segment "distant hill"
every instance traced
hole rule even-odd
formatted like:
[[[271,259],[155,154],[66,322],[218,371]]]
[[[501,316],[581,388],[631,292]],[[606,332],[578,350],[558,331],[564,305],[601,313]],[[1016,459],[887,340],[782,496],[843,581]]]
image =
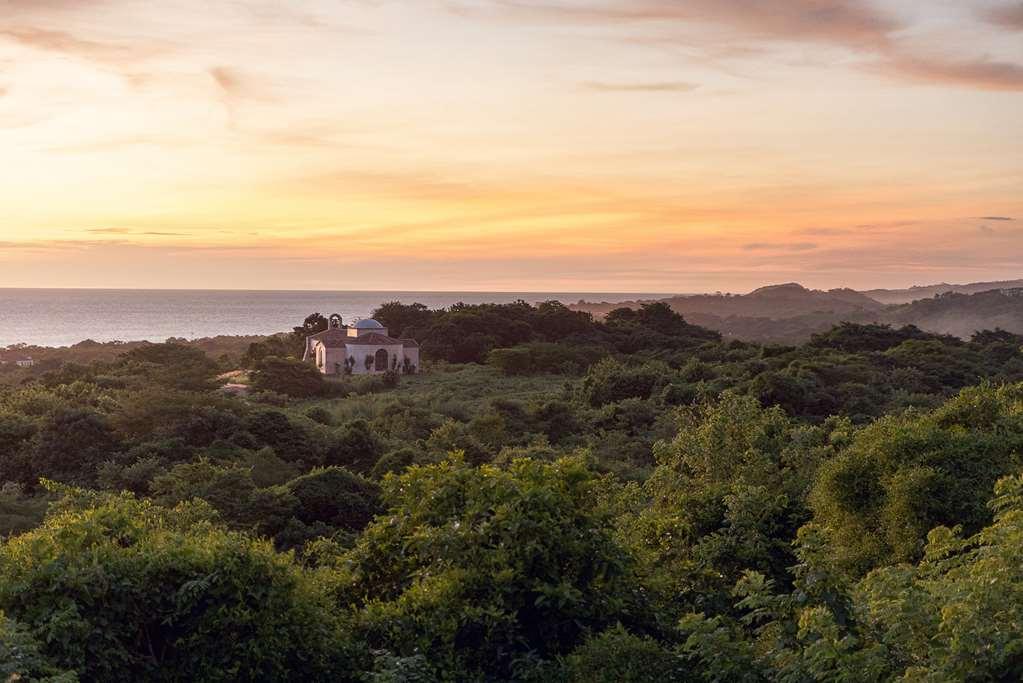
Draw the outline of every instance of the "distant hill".
[[[830,313],[836,315],[882,309],[884,305],[852,289],[810,290],[795,282],[762,287],[744,295],[723,294],[681,295],[659,300],[669,304],[673,310],[685,316],[709,315],[719,317],[739,316],[778,319],[817,313]],[[639,300],[619,303],[598,303],[580,302],[571,306],[577,310],[586,310],[599,317],[616,308],[627,307],[634,308],[650,300]]]
[[[755,341],[791,344],[808,340],[812,334],[825,331],[839,322],[878,323],[900,326],[910,324],[927,331],[967,338],[979,330],[999,328],[1023,334],[1023,280],[1005,283],[1019,283],[1020,287],[1003,287],[967,293],[948,291],[907,302],[887,305],[864,293],[849,289],[812,290],[795,283],[763,287],[744,295],[703,295],[670,297],[662,300],[686,318],[688,322],[718,331],[726,337]],[[587,310],[599,318],[615,308],[636,307],[645,302],[603,303],[581,303],[570,306],[577,310]],[[892,293],[890,298],[898,298],[893,292],[925,292],[930,288],[920,287],[907,290],[872,290]],[[984,282],[971,285],[934,285],[969,289],[983,287]]]
[[[948,292],[937,296],[887,308],[878,321],[895,325],[913,324],[924,330],[954,335],[966,339],[976,331],[999,328],[1018,334],[1023,334],[1023,287],[1007,289],[998,289],[971,294]]]
[[[1016,280],[983,282],[964,284],[951,284],[945,283],[922,286],[914,286],[907,289],[877,289],[864,291],[863,294],[884,304],[901,304],[923,299],[933,298],[934,296],[948,293],[973,294],[991,290],[1023,288],[1023,279]]]

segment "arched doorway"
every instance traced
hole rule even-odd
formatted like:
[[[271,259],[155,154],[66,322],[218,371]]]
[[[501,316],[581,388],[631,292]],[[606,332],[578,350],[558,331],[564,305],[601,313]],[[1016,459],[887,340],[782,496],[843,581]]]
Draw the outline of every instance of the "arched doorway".
[[[388,368],[388,352],[384,349],[379,349],[375,354],[375,371],[386,371]]]

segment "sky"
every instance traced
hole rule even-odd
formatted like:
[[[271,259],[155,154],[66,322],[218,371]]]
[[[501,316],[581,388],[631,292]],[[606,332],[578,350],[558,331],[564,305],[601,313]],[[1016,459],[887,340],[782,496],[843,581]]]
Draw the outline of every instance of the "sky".
[[[55,287],[662,292],[745,291],[766,284],[795,281],[811,287],[889,287],[1023,277],[1023,2],[1016,0],[93,0],[0,0],[0,287]]]

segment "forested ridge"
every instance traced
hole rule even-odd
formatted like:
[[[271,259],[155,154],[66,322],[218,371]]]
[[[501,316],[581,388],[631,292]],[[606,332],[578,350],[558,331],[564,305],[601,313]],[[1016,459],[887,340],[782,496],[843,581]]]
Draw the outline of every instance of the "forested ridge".
[[[1004,329],[1018,334],[1023,332],[1023,281],[1008,281],[1000,283],[975,283],[971,285],[941,285],[900,290],[875,290],[860,292],[848,289],[812,290],[795,283],[763,287],[746,294],[715,294],[677,296],[659,300],[691,322],[719,332],[726,338],[767,343],[799,344],[843,321],[863,324],[912,325],[933,333],[948,334],[967,339],[975,332],[988,329]],[[591,303],[580,301],[570,307],[599,316],[621,307],[638,308],[645,302]]]
[[[0,679],[51,681],[618,681],[751,682],[1007,681],[1023,679],[1023,336],[995,328],[961,339],[906,326],[841,323],[796,346],[727,341],[658,303],[614,310],[599,321],[555,302],[428,308],[391,302],[373,313],[393,335],[420,340],[424,362],[418,374],[323,378],[300,358],[305,336],[325,328],[324,316],[314,313],[288,333],[212,352],[179,342],[133,345],[120,354],[8,372],[0,381]],[[223,391],[227,376],[244,390]]]

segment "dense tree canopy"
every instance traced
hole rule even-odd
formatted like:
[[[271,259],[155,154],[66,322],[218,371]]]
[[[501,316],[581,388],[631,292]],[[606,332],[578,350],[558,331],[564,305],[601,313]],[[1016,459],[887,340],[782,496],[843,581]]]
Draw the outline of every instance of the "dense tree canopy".
[[[86,497],[80,510],[67,503],[38,529],[8,541],[0,549],[0,608],[32,637],[45,662],[55,670],[71,670],[90,680],[266,680],[275,678],[339,676],[348,668],[343,626],[330,607],[329,593],[315,576],[296,567],[288,556],[275,553],[269,544],[218,529],[202,506],[182,506],[171,510],[125,496]]]
[[[316,313],[292,330],[215,361],[193,343],[139,344],[91,361],[52,365],[0,388],[0,676],[28,680],[691,681],[769,681],[1016,680],[1023,676],[1023,557],[1023,338],[996,329],[965,340],[886,326],[843,324],[796,347],[725,341],[658,304],[612,312],[600,323],[556,303],[456,306],[443,310],[391,302],[376,312],[392,334],[415,337],[423,343],[423,371],[390,385],[378,377],[325,379],[300,359],[305,334],[326,324]],[[223,392],[218,377],[225,372],[249,391]]]

